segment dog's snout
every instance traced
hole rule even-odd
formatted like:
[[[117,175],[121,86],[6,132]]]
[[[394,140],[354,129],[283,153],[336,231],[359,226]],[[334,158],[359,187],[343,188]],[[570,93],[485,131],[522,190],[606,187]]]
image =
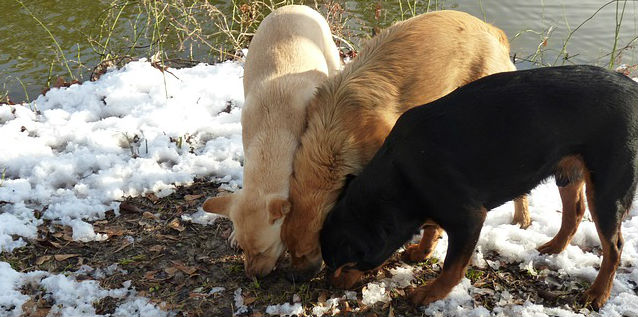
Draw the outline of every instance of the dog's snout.
[[[276,265],[276,257],[274,260],[269,257],[261,256],[245,256],[244,266],[245,270],[246,276],[251,278],[254,277],[263,277],[271,273],[275,269]]]

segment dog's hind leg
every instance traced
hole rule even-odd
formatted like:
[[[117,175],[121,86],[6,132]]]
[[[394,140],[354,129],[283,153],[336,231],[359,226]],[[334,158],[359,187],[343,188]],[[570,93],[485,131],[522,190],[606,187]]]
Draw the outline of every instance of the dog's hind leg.
[[[586,207],[585,204],[584,179],[572,182],[562,187],[558,186],[563,206],[561,227],[553,239],[538,247],[538,251],[543,254],[555,254],[559,253],[565,249],[572,239],[584,215]]]
[[[521,226],[519,228],[526,229],[531,223],[531,219],[529,214],[528,205],[528,200],[527,195],[522,195],[514,200],[515,207],[513,221],[512,219],[512,224]]]
[[[449,293],[460,281],[463,277],[467,266],[470,260],[479,237],[486,215],[486,210],[482,208],[478,210],[471,210],[463,209],[458,212],[449,213],[455,215],[454,219],[448,218],[439,225],[446,231],[448,238],[448,245],[447,252],[443,268],[439,276],[431,282],[424,286],[416,288],[410,295],[411,301],[416,304],[426,305],[446,297]]]
[[[587,184],[586,191],[590,212],[595,223],[603,251],[603,259],[597,276],[590,288],[586,291],[584,301],[597,310],[604,305],[610,294],[616,270],[619,265],[623,246],[623,239],[621,231],[622,220],[628,211],[636,188],[637,172],[635,168],[623,168],[623,164],[611,164],[614,168],[600,168],[593,169],[597,174],[585,176]]]
[[[435,248],[441,236],[442,230],[437,224],[431,223],[427,223],[423,225],[423,234],[419,244],[411,244],[406,247],[406,249],[402,255],[402,259],[407,262],[418,262],[423,261],[431,255]]]

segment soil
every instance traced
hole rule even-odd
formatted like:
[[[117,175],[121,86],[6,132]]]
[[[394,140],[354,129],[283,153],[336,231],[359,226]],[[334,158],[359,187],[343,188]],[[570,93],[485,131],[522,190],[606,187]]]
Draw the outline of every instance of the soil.
[[[116,263],[118,268],[112,274],[96,278],[94,274],[78,275],[78,279],[97,279],[102,287],[109,289],[120,288],[125,281],[131,281],[139,295],[147,297],[164,309],[172,311],[178,316],[232,316],[235,311],[234,292],[240,287],[248,311],[241,316],[266,316],[267,305],[300,302],[310,316],[313,307],[324,304],[327,299],[343,296],[345,291],[331,288],[322,273],[307,283],[294,283],[286,280],[283,268],[264,278],[250,279],[245,276],[241,250],[232,249],[227,241],[232,229],[232,223],[225,218],[218,218],[211,226],[182,221],[181,215],[194,213],[207,197],[217,195],[217,185],[201,180],[191,186],[177,188],[174,194],[160,199],[151,194],[145,197],[129,198],[121,203],[119,217],[108,211],[106,218],[93,223],[96,232],[108,234],[106,241],[85,243],[72,240],[72,230],[46,221],[39,229],[38,239],[13,252],[0,254],[0,260],[10,263],[15,270],[23,272],[41,270],[53,273],[74,272],[86,264],[92,268],[105,270]],[[504,298],[493,294],[508,291],[511,296],[507,302],[522,304],[528,300],[532,303],[580,311],[582,307],[577,301],[588,285],[576,280],[566,280],[546,267],[525,268],[518,263],[503,263],[496,254],[487,254],[485,258],[501,264],[497,269],[470,267],[466,275],[475,287],[479,287],[484,291],[474,296],[475,304],[491,310]],[[359,298],[342,299],[339,304],[340,316],[406,316],[423,315],[422,310],[407,301],[406,290],[391,291],[392,302],[366,306],[361,301],[361,288],[369,282],[377,280],[384,275],[390,277],[389,268],[401,265],[399,253],[391,258],[379,273],[367,275],[356,289]],[[46,290],[25,288],[21,291],[32,298],[27,304],[33,313],[26,316],[45,316],[53,303],[44,300]],[[415,284],[420,285],[439,274],[441,263],[436,258],[415,265],[418,269]],[[108,297],[94,304],[98,315],[114,313],[120,299]],[[209,294],[214,287],[224,287],[223,291]]]

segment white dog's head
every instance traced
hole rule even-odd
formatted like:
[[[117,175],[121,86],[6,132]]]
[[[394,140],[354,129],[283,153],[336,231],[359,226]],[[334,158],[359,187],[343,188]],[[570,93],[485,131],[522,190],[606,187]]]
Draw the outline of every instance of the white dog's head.
[[[222,215],[229,217],[233,223],[234,228],[229,240],[233,246],[238,245],[244,252],[244,263],[246,275],[250,277],[257,276],[265,276],[274,270],[278,260],[285,249],[280,236],[281,228],[285,215],[290,211],[290,203],[286,198],[276,195],[268,195],[264,197],[246,194],[241,190],[233,194],[207,199],[202,206],[205,211]]]

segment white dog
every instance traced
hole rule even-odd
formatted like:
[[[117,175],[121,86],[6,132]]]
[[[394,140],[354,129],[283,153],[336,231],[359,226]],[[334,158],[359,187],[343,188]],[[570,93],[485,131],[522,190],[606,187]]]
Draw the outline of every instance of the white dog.
[[[229,216],[235,226],[231,237],[244,250],[246,275],[251,276],[262,276],[271,273],[284,250],[280,235],[283,218],[290,211],[289,191],[293,157],[305,125],[305,109],[317,86],[341,69],[340,59],[327,22],[320,14],[307,6],[291,5],[276,9],[263,20],[250,44],[243,79],[245,98],[241,119],[244,154],[244,166],[243,189],[230,195],[207,199],[203,205],[205,211]]]

